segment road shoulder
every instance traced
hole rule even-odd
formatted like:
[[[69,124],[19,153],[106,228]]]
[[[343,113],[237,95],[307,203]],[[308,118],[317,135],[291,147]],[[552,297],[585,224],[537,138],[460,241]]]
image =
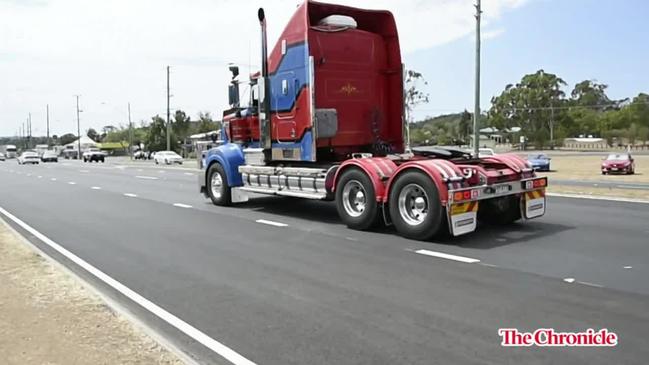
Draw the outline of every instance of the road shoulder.
[[[77,363],[144,364],[182,364],[181,360],[113,310],[96,295],[63,270],[42,257],[18,237],[5,223],[0,221],[0,308],[0,358],[11,364]]]

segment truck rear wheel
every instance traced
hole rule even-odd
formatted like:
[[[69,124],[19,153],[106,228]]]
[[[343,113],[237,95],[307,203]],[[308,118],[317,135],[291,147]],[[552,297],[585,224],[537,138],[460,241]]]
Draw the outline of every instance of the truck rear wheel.
[[[438,190],[430,177],[423,173],[416,171],[407,172],[397,178],[392,186],[389,197],[389,210],[391,219],[396,229],[403,237],[420,240],[427,240],[439,233],[443,220],[443,210],[440,202]]]
[[[207,190],[208,194],[214,205],[227,206],[231,205],[231,188],[228,186],[226,174],[221,164],[215,163],[210,166],[208,171]]]
[[[343,172],[337,185],[335,197],[336,207],[341,220],[350,228],[360,230],[366,230],[373,227],[378,223],[379,215],[378,205],[373,185],[369,177],[363,172],[357,169],[351,169]]]
[[[485,200],[480,202],[480,206],[478,210],[478,218],[479,220],[489,224],[500,225],[504,225],[509,224],[521,219],[520,198],[516,196],[507,196],[503,197]]]

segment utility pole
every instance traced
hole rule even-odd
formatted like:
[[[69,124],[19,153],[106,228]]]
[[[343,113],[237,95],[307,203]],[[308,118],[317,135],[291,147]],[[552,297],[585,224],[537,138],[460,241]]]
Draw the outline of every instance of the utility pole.
[[[554,149],[554,140],[553,136],[554,122],[554,111],[553,104],[551,104],[551,109],[550,128],[550,139],[551,149]]]
[[[80,161],[81,159],[81,144],[80,125],[80,119],[79,100],[79,95],[75,95],[76,97],[76,107],[77,119],[78,139],[78,152],[77,156]]]
[[[129,129],[129,143],[130,159],[133,160],[133,131],[131,118],[131,114],[130,101],[128,104],[128,109]]]
[[[29,113],[28,116],[28,122],[27,141],[27,148],[29,149],[31,146],[32,126],[31,128],[31,113]]]
[[[167,110],[166,131],[166,146],[167,146],[166,150],[171,150],[170,129],[170,85],[169,87],[170,79],[170,66],[167,66]]]
[[[476,0],[477,2],[475,6],[476,10],[476,44],[475,67],[475,93],[474,116],[473,124],[474,140],[474,154],[477,158],[479,154],[479,128],[480,106],[480,46],[481,40],[480,35],[481,11],[481,0]]]
[[[50,142],[50,138],[49,119],[49,104],[47,104],[46,107],[46,119],[47,127],[46,125],[47,133],[47,142],[48,148],[49,150]]]

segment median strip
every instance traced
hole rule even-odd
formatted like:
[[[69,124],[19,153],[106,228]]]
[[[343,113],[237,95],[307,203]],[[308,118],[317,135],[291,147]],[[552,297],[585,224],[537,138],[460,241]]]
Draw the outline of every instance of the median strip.
[[[449,254],[438,252],[422,249],[421,249],[414,252],[423,255],[451,260],[466,263],[477,263],[481,260],[466,257]]]
[[[289,225],[284,223],[271,221],[268,220],[260,219],[255,221],[257,222],[257,223],[269,225],[277,227],[285,227]]]

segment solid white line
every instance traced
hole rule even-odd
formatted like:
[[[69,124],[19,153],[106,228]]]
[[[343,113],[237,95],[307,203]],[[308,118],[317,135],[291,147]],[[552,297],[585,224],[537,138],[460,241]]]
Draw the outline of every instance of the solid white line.
[[[603,286],[604,285],[597,284],[586,282],[578,281],[577,283],[584,285],[593,287],[602,288]]]
[[[92,190],[101,190],[101,187],[95,186],[91,187]]]
[[[414,251],[419,254],[430,256],[447,259],[466,263],[477,263],[481,260],[466,257],[453,255],[444,253],[421,249],[421,250]]]
[[[645,186],[637,185],[616,185],[616,187],[624,189],[636,189],[645,190],[649,190],[649,187]]]
[[[146,176],[135,176],[135,178],[142,179],[154,180],[158,180],[158,177]]]
[[[546,193],[546,196],[557,197],[571,198],[580,199],[601,200],[606,201],[614,201],[634,203],[649,204],[649,200],[634,199],[628,198],[622,198],[606,196],[599,196],[583,195],[575,194],[553,193]]]
[[[137,197],[137,195],[132,193],[125,193],[124,196],[131,197]]]
[[[179,203],[175,203],[172,205],[177,207],[184,208],[192,208],[192,206],[190,205]]]
[[[72,185],[76,185],[76,182],[68,182],[68,184]]]
[[[256,365],[254,363],[223,344],[215,340],[199,330],[152,302],[101,271],[66,249],[27,224],[4,209],[0,206],[0,212],[37,238],[100,280],[161,319],[170,325],[174,327],[229,361],[236,365]]]
[[[261,219],[255,221],[258,223],[274,226],[279,227],[284,227],[288,226],[288,224],[277,222]]]
[[[576,282],[575,281],[575,279],[573,278],[566,278],[562,280],[565,282],[570,283]]]

